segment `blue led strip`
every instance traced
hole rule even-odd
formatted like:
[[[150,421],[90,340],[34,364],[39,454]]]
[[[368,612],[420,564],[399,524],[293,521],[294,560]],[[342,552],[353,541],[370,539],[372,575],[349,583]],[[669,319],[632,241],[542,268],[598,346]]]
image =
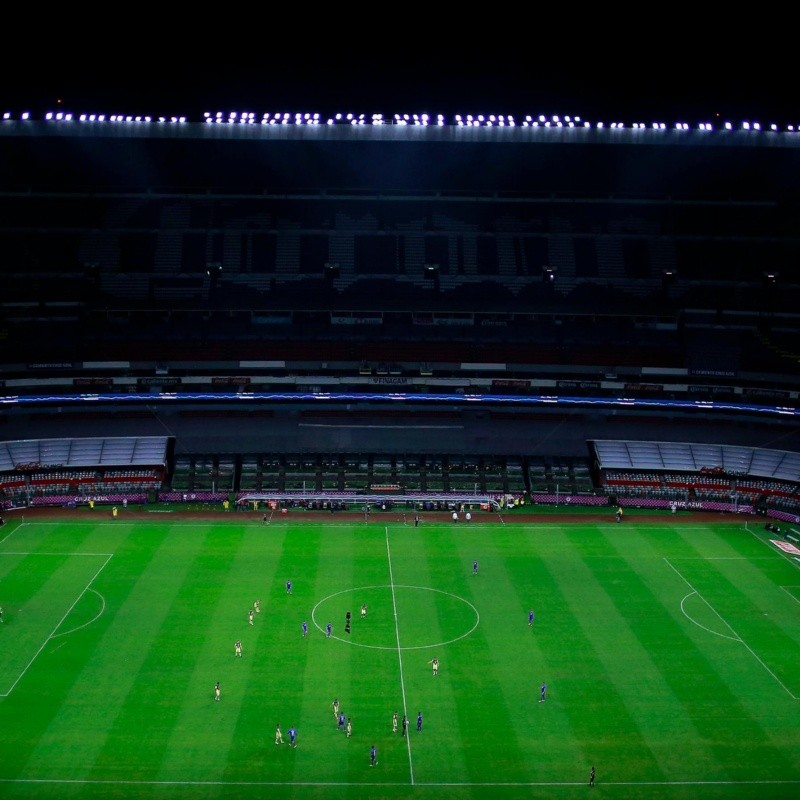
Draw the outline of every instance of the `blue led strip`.
[[[800,416],[800,410],[793,407],[710,401],[575,397],[536,395],[499,395],[431,394],[398,392],[380,393],[312,392],[185,393],[162,392],[155,394],[114,394],[40,395],[10,396],[0,398],[0,404],[17,406],[52,404],[106,403],[127,404],[163,402],[250,402],[254,401],[275,402],[356,402],[363,403],[386,402],[402,402],[427,404],[448,403],[461,405],[482,404],[529,406],[557,406],[627,408],[653,408],[669,410],[729,411],[771,415]]]

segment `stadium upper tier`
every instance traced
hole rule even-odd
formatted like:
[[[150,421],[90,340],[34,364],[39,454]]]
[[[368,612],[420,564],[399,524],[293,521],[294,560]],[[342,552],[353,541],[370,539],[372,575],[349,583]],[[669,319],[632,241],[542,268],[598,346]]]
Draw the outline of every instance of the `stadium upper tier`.
[[[237,360],[287,360],[334,346],[327,361],[500,361],[574,364],[602,367],[629,362],[727,375],[744,371],[794,374],[800,277],[800,230],[798,226],[800,131],[771,124],[671,125],[600,123],[572,118],[439,121],[334,119],[331,123],[209,114],[206,122],[59,114],[48,120],[9,114],[0,119],[0,240],[4,291],[0,311],[4,363],[182,359],[187,352],[206,360]],[[459,346],[428,358],[430,344]]]

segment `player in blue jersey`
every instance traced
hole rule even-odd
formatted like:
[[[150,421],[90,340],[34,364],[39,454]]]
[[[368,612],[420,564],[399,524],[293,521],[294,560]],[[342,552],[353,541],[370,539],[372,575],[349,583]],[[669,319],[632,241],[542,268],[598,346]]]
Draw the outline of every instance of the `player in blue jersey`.
[[[374,766],[378,763],[377,760],[377,752],[376,747],[372,744],[370,751],[370,766]]]
[[[302,636],[304,639],[307,635],[308,631],[308,626],[306,621],[303,621],[301,626],[302,632]]]
[[[331,637],[332,629],[332,623],[328,622],[326,626],[326,635],[329,639]]]
[[[296,742],[297,732],[293,725],[288,731],[289,737],[289,742],[291,747],[297,747]]]
[[[540,698],[539,702],[544,702],[546,699],[547,688],[547,684],[543,682],[540,688]]]
[[[534,617],[535,619],[534,611],[530,609],[528,616],[528,623],[529,627],[532,627],[534,623]]]
[[[346,726],[346,718],[343,712],[339,714],[338,723],[338,729],[344,731]]]
[[[291,594],[292,592],[292,584],[291,580],[287,580],[286,583],[286,588],[287,594]]]
[[[422,731],[423,719],[422,712],[420,711],[418,712],[417,721],[417,731],[420,732]]]
[[[474,561],[473,562],[473,575],[477,575],[478,573],[479,568],[478,561],[476,560]]]

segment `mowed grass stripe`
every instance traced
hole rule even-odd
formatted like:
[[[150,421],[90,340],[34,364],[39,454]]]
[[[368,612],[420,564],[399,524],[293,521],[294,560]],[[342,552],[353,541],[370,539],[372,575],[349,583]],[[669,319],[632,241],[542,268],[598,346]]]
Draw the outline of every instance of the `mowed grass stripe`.
[[[784,753],[786,733],[776,722],[796,713],[796,704],[761,662],[757,649],[744,642],[725,638],[740,635],[741,629],[761,628],[751,639],[757,646],[771,636],[771,624],[762,622],[750,592],[765,593],[780,602],[779,582],[792,574],[780,560],[763,557],[763,551],[747,532],[731,526],[719,525],[700,531],[676,528],[675,533],[684,544],[681,554],[666,562],[677,581],[676,588],[681,597],[680,612],[674,608],[678,598],[666,606],[706,658],[717,679],[725,682],[737,703],[732,707],[720,701],[715,690],[701,700],[700,711],[716,719],[721,732],[720,737],[735,754],[730,758],[732,774],[742,779],[747,775],[781,775],[787,768]],[[661,582],[665,577],[656,571]],[[797,647],[790,642],[787,648]]]
[[[636,667],[637,652],[625,652],[629,642],[636,643],[603,587],[596,582],[586,562],[605,565],[609,551],[601,536],[590,526],[566,527],[550,534],[543,546],[541,579],[545,584],[550,601],[541,611],[540,627],[537,634],[550,666],[551,701],[562,704],[574,731],[579,731],[587,755],[580,765],[585,772],[591,763],[601,765],[607,780],[647,775],[659,779],[662,773],[660,754],[652,749],[648,731],[639,727],[635,701],[639,687],[628,688],[633,674],[635,683],[641,675]],[[562,766],[573,775],[578,771],[578,763]],[[554,539],[557,544],[551,550],[549,546]]]
[[[216,608],[243,533],[240,528],[226,528],[223,537],[212,525],[187,533],[197,540],[198,546],[191,559],[187,558],[181,582],[170,597],[165,597],[166,610],[158,630],[154,630],[149,640],[140,642],[146,654],[110,729],[105,743],[93,766],[92,775],[98,777],[119,773],[120,769],[135,773],[143,779],[153,780],[160,774],[161,756],[172,734],[179,712],[179,702],[185,691],[187,674],[192,670],[197,658],[197,651],[211,632],[203,610]],[[172,534],[187,537],[186,532]]]
[[[615,527],[592,530],[565,528],[565,536],[573,543],[574,551],[572,558],[547,558],[546,563],[571,609],[575,623],[590,642],[605,673],[603,683],[595,689],[598,718],[610,726],[602,735],[617,745],[612,774],[606,775],[606,780],[663,779],[680,764],[675,752],[675,742],[683,738],[697,739],[696,730],[673,696],[672,690],[631,626],[631,620],[641,599],[636,596],[629,569],[621,559],[614,557],[604,531],[612,538],[618,535]],[[574,675],[573,690],[576,695],[582,693],[579,668]],[[592,554],[585,554],[587,533],[592,542]],[[608,686],[614,687],[607,700],[602,697]],[[621,727],[610,727],[621,720]]]
[[[36,659],[40,666],[33,665],[19,682],[9,696],[2,699],[1,711],[6,724],[0,724],[0,746],[4,755],[0,762],[0,777],[19,776],[41,768],[41,764],[33,763],[30,770],[26,771],[28,762],[49,725],[59,715],[61,706],[75,676],[92,655],[93,642],[108,624],[108,617],[101,617],[96,623],[57,642],[52,641]],[[80,531],[68,523],[40,526],[45,537],[36,537],[38,547],[47,544],[46,532],[63,529],[80,547],[91,533],[91,527]],[[91,585],[108,596],[110,583],[103,571]],[[19,532],[20,537],[33,530],[34,526],[25,525]],[[26,539],[23,546],[27,549],[31,542]],[[62,550],[52,546],[49,551]],[[69,617],[64,625],[71,624]],[[96,557],[88,557],[94,562]]]
[[[223,775],[225,780],[253,780],[266,773],[288,783],[293,782],[295,752],[288,749],[290,726],[303,730],[300,718],[307,648],[301,646],[301,620],[311,617],[308,611],[310,599],[314,596],[320,541],[319,528],[296,526],[281,529],[267,526],[255,531],[255,541],[259,546],[268,541],[258,568],[260,589],[255,590],[263,611],[255,616],[254,642],[244,655],[251,667],[251,676],[243,689],[244,693],[233,733],[236,748],[230,753]],[[275,747],[275,727],[281,725],[285,745]],[[287,593],[286,580],[292,580],[292,594]],[[251,572],[253,565],[244,564],[243,569]]]
[[[794,603],[788,602],[782,586],[800,583],[800,571],[767,541],[746,531],[719,526],[699,539],[697,558],[669,562],[698,593],[701,599],[689,604],[690,613],[706,604],[716,616],[712,628],[742,639],[742,649],[750,655],[744,659],[743,670],[750,660],[761,663],[762,675],[753,674],[753,680],[761,684],[762,680],[772,681],[777,690],[783,688],[784,696],[800,697],[800,676],[796,666],[800,657],[800,615]],[[763,707],[759,694],[749,693],[742,700],[751,703],[751,714]],[[691,541],[690,532],[681,532],[683,536]]]
[[[770,562],[761,561],[730,560],[709,562],[709,567],[694,585],[712,605],[730,627],[763,662],[795,697],[800,697],[800,673],[797,666],[800,661],[800,608],[786,601],[785,594],[771,573]],[[689,571],[696,569],[693,563]]]
[[[457,598],[470,599],[465,580],[468,576],[466,563],[452,557],[452,542],[449,529],[443,526],[399,529],[391,538],[395,581],[400,586],[420,587],[397,590],[400,645],[422,648],[403,651],[406,694],[408,703],[410,740],[415,782],[451,780],[470,775],[469,753],[462,747],[460,734],[465,725],[472,725],[474,730],[485,724],[481,693],[471,691],[468,698],[456,688],[462,688],[462,661],[468,651],[470,662],[477,671],[479,664],[472,658],[476,644],[475,631],[470,635],[468,648],[459,648],[458,643],[441,644],[461,636],[475,624],[474,612]],[[434,678],[430,661],[436,656],[439,660],[439,674]],[[423,729],[421,734],[416,731],[417,714],[423,713]],[[453,612],[453,619],[448,619],[448,611]]]
[[[481,610],[481,624],[477,641],[483,645],[479,653],[487,662],[478,664],[490,677],[482,687],[486,730],[503,730],[503,736],[492,743],[491,769],[484,763],[481,779],[489,782],[498,771],[509,781],[568,780],[567,771],[582,761],[563,707],[552,693],[558,683],[550,662],[550,653],[527,625],[527,612],[532,606],[537,566],[541,563],[535,534],[529,528],[499,529],[488,538],[478,527],[453,533],[463,557],[475,552],[474,559],[467,558],[467,570],[476,557],[479,562],[479,572],[465,581],[473,600]],[[549,686],[548,700],[540,704],[540,686],[545,681]],[[501,701],[499,718],[493,719],[499,697]],[[470,652],[464,667],[472,670]]]
[[[562,531],[528,529],[526,537],[515,537],[507,551],[505,563],[518,599],[516,613],[509,619],[507,639],[513,643],[512,657],[517,667],[530,664],[530,671],[523,666],[523,703],[531,710],[530,735],[534,737],[539,774],[564,780],[581,779],[591,763],[608,763],[617,758],[617,744],[607,737],[609,730],[634,728],[633,721],[621,702],[614,702],[615,690],[602,663],[547,563],[546,555],[552,545],[559,540],[557,547],[563,559],[566,540]],[[539,718],[539,687],[543,681],[549,684],[549,698],[542,709],[545,713]],[[533,628],[527,628],[527,611],[534,609],[535,616]],[[552,739],[559,743],[552,749]],[[638,744],[645,751],[644,741]]]
[[[726,780],[744,741],[761,741],[764,733],[734,692],[718,674],[718,667],[708,660],[722,650],[730,649],[736,643],[715,637],[711,652],[695,645],[685,634],[685,621],[679,618],[675,588],[670,589],[662,573],[663,567],[657,558],[627,558],[620,552],[620,560],[610,559],[604,563],[605,570],[593,565],[595,578],[606,590],[646,655],[649,679],[642,687],[637,717],[644,723],[654,723],[654,739],[663,747],[663,731],[679,723],[682,729],[674,730],[679,736],[709,743],[708,747],[694,746],[691,753],[682,753],[673,745],[664,749],[664,754],[674,759],[669,765],[667,775],[675,779],[700,776]],[[712,699],[731,711],[728,720],[708,711]],[[615,538],[608,543],[615,549],[622,540]],[[736,719],[736,733],[732,734],[731,719]],[[660,672],[659,676],[653,675],[651,664]],[[661,715],[664,709],[670,710],[668,718]],[[763,755],[770,762],[767,751]],[[695,734],[687,729],[690,724]]]
[[[283,752],[283,748],[273,748],[274,753],[266,753],[270,763],[283,764],[282,773],[291,781],[322,780],[345,781],[349,770],[351,744],[337,728],[332,705],[334,698],[340,699],[340,711],[355,717],[356,730],[362,727],[362,713],[353,691],[354,686],[351,648],[334,638],[329,639],[312,623],[312,611],[315,605],[331,594],[353,585],[358,579],[342,557],[354,547],[355,532],[352,527],[332,528],[301,525],[293,527],[284,570],[294,577],[296,588],[286,604],[289,609],[280,646],[283,656],[275,666],[274,682],[279,689],[273,711],[284,723],[284,734],[291,723],[298,728],[298,748],[293,752]],[[321,605],[318,623],[323,627],[328,620],[333,624],[335,637],[344,637],[344,612],[330,601]],[[301,626],[304,619],[310,627],[306,639],[302,639]]]
[[[263,687],[265,662],[257,656],[261,640],[269,626],[268,592],[275,577],[275,567],[283,536],[282,532],[266,538],[255,526],[233,525],[226,520],[212,527],[209,533],[207,555],[220,561],[224,569],[209,596],[210,604],[197,606],[197,634],[184,639],[194,656],[192,668],[186,675],[173,728],[162,754],[159,775],[159,780],[222,780],[230,764],[240,779],[250,779],[255,765],[248,759],[257,752],[263,752],[265,731],[255,730],[244,740],[236,736],[236,727],[243,708]],[[261,613],[254,615],[254,625],[249,624],[248,613],[256,599],[262,600]],[[234,642],[241,639],[243,650],[242,658],[235,657]],[[221,687],[221,700],[214,701],[214,686],[218,680]],[[242,762],[250,765],[240,772]],[[198,581],[199,588],[205,586],[204,581]]]
[[[185,546],[176,543],[165,527],[157,532],[148,531],[157,546],[143,550],[135,546],[125,556],[115,555],[93,585],[106,599],[106,612],[91,626],[65,639],[63,650],[75,650],[72,671],[55,674],[49,671],[47,679],[36,681],[40,690],[52,683],[59,688],[59,697],[50,698],[57,708],[27,759],[23,775],[33,777],[52,775],[62,778],[86,778],[95,759],[104,746],[107,735],[146,654],[148,638],[157,630],[165,612],[162,600],[176,588],[172,580],[179,571],[175,566],[176,560],[181,565]],[[31,707],[49,706],[38,697],[31,700]],[[71,742],[70,748],[60,745],[65,741]],[[136,532],[129,528],[130,537],[136,537]]]
[[[390,746],[392,708],[401,704],[402,692],[391,580],[398,581],[393,547],[387,548],[386,521],[377,515],[373,523],[352,527],[351,557],[352,561],[351,585],[355,587],[373,586],[382,587],[376,590],[358,590],[341,596],[339,634],[345,642],[336,642],[340,651],[334,656],[346,659],[349,685],[346,697],[339,695],[344,713],[353,720],[354,736],[348,741],[343,733],[335,732],[334,753],[339,749],[342,762],[347,765],[346,779],[354,784],[372,781],[409,781],[409,764],[407,748]],[[377,747],[380,770],[378,776],[370,766],[369,749],[373,744]],[[352,613],[351,634],[343,633],[344,615],[348,611]],[[366,644],[376,641],[385,649],[373,649],[355,646],[349,642]],[[360,617],[360,605],[367,603],[368,615],[363,621]],[[408,669],[407,656],[403,652],[404,671]],[[340,735],[344,742],[337,741]],[[402,624],[400,631],[402,645]]]
[[[37,554],[29,556],[0,556],[0,564],[12,558],[16,565],[2,577],[2,595],[4,599],[3,645],[0,649],[0,691],[4,696],[14,691],[30,670],[34,670],[39,659],[47,648],[50,637],[59,630],[69,631],[68,615],[85,591],[88,585],[108,560],[109,556],[97,555],[88,556],[46,555]]]

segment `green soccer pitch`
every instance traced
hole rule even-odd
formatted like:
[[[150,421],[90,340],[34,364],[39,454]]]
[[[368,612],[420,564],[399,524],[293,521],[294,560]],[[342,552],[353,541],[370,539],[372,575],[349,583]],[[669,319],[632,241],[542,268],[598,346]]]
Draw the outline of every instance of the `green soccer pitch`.
[[[604,798],[683,800],[800,798],[800,561],[775,547],[761,524],[703,524],[688,516],[653,523],[431,524],[282,519],[269,525],[250,515],[204,522],[160,514],[155,521],[64,519],[7,523],[0,535],[0,799],[169,798],[413,798]],[[352,737],[337,729],[331,705],[335,697],[352,723]],[[391,732],[394,712],[409,717],[408,736]],[[596,766],[596,787],[587,787],[590,767]],[[289,728],[297,728],[297,748],[289,746]],[[377,764],[370,766],[370,746],[377,747]],[[262,601],[251,626],[247,612]],[[274,744],[279,723],[284,744]]]

